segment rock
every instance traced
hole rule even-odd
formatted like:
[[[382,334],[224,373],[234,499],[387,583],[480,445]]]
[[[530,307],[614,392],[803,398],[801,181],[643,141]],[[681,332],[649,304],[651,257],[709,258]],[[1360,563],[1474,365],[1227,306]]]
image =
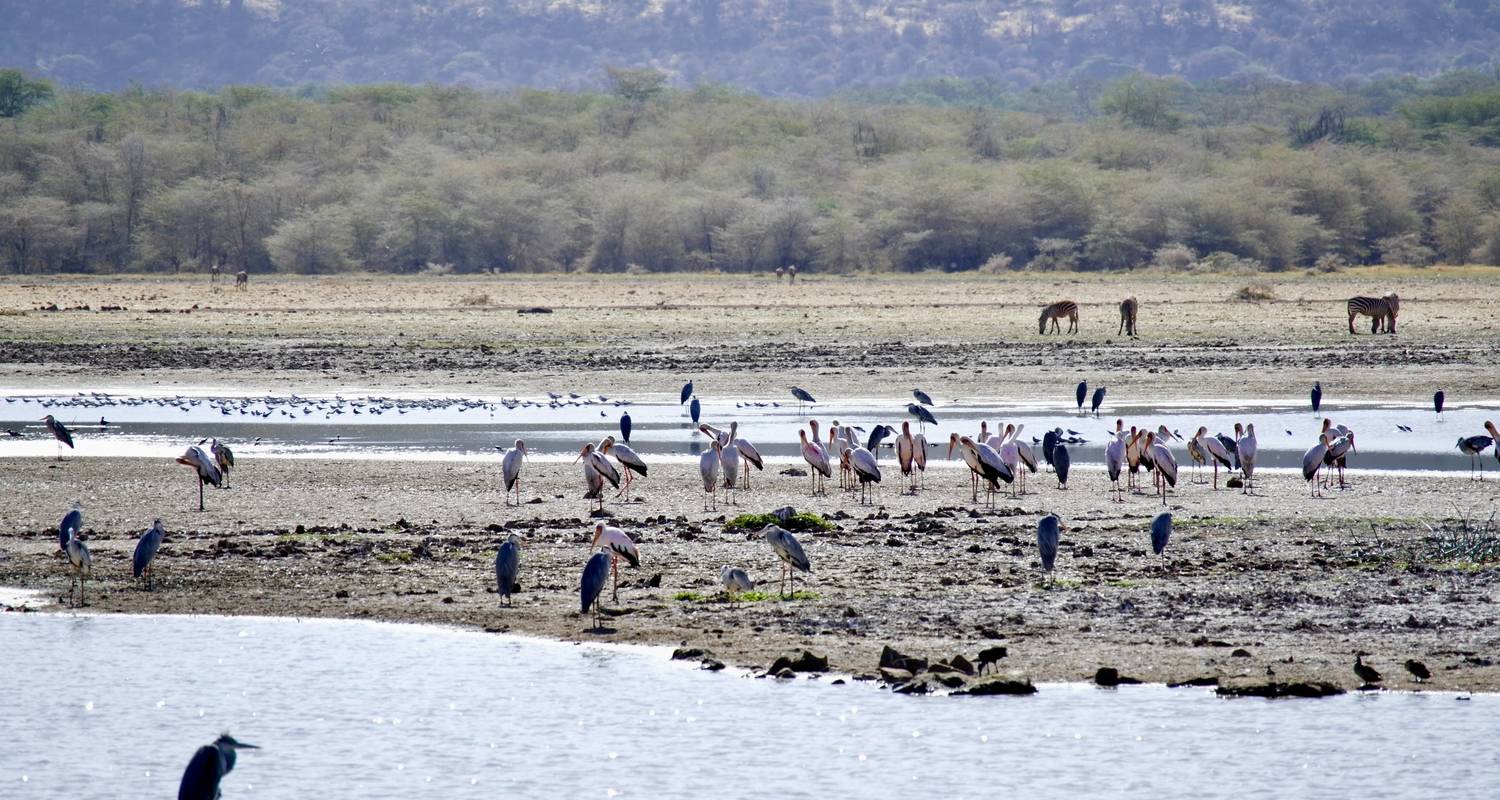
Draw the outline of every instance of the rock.
[[[795,672],[823,672],[828,670],[828,661],[826,656],[804,650],[799,655],[778,657],[766,671],[771,674],[776,674],[784,670],[789,670]]]
[[[1236,658],[1250,658],[1251,654],[1249,651],[1243,648],[1237,648],[1229,655]]]
[[[701,663],[701,668],[710,671],[719,671],[725,669],[725,665],[721,662],[712,658],[704,658]]]
[[[1243,480],[1238,476],[1231,476],[1226,483],[1227,488],[1244,488]]]
[[[965,685],[966,681],[963,677],[957,674],[950,674],[932,677],[935,681],[950,689],[956,689]]]
[[[978,696],[1007,695],[1028,695],[1035,694],[1037,690],[1029,679],[1021,678],[996,676],[976,682],[953,692],[954,695]]]
[[[615,515],[607,509],[596,509],[590,512],[590,517],[597,519],[612,519]]]
[[[1256,697],[1273,699],[1280,698],[1314,698],[1338,695],[1345,693],[1343,689],[1332,684],[1320,681],[1281,683],[1272,681],[1267,683],[1230,686],[1220,686],[1216,691],[1217,695],[1225,697]]]
[[[661,573],[654,573],[645,583],[646,586],[650,588],[660,588],[662,577]]]
[[[925,658],[910,657],[903,654],[886,645],[882,651],[879,662],[879,667],[904,670],[914,674],[924,671],[927,667],[928,663]]]
[[[675,649],[671,656],[671,660],[697,660],[713,657],[713,652],[707,649],[695,647],[691,647],[683,646]]]
[[[1110,667],[1101,667],[1096,672],[1094,679],[1095,684],[1102,687],[1114,687],[1120,685],[1134,685],[1142,682],[1138,679],[1122,676],[1116,668]]]
[[[1217,677],[1209,676],[1190,678],[1184,681],[1176,682],[1167,684],[1169,688],[1196,687],[1219,686],[1219,680]]]
[[[925,678],[918,678],[897,686],[892,689],[893,693],[912,695],[924,695],[929,693],[933,690],[932,682]]]
[[[948,660],[947,664],[956,670],[966,675],[974,675],[976,671],[975,667],[970,661],[960,654],[956,654]]]
[[[913,678],[913,674],[909,671],[901,669],[888,667],[883,667],[878,670],[879,677],[882,682],[893,684],[901,684],[909,682]]]
[[[770,673],[772,677],[780,679],[794,679],[796,676],[792,670],[788,668],[784,668],[781,670],[776,672]]]
[[[350,597],[350,592],[347,590],[341,589],[336,591],[334,596],[338,599],[346,599]]]
[[[782,523],[786,522],[796,515],[795,507],[787,506],[775,510],[770,513]],[[784,475],[788,473],[783,472]]]
[[[780,471],[779,474],[783,476],[798,477],[807,477],[808,473],[803,469],[795,467],[791,467]]]
[[[536,314],[553,314],[553,309],[542,306],[534,306],[532,307],[519,308],[516,313],[521,315]]]

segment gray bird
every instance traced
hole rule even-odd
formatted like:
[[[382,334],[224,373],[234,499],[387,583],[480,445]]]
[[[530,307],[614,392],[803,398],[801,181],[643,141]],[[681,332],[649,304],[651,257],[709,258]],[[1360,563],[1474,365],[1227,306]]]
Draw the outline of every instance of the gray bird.
[[[70,583],[68,599],[71,606],[73,598],[73,587],[76,582],[78,590],[78,606],[86,605],[86,599],[84,585],[84,579],[91,577],[91,554],[85,544],[76,537],[69,540],[65,550],[68,559],[70,575]]]
[[[791,577],[792,596],[795,596],[795,572],[812,573],[810,561],[797,539],[788,531],[775,525],[767,525],[759,533],[770,544],[781,562],[781,596],[786,597],[786,578]]]
[[[69,541],[77,537],[81,532],[83,521],[83,515],[80,502],[75,501],[72,508],[61,521],[58,528],[59,536],[59,551],[65,551]]]
[[[935,405],[930,396],[926,393],[919,389],[913,389],[912,393],[915,399],[921,404],[925,406],[931,406]]]
[[[1162,512],[1153,519],[1150,532],[1152,549],[1155,555],[1163,556],[1170,537],[1173,521],[1173,515],[1169,512]]]
[[[1091,403],[1091,411],[1097,419],[1098,417],[1098,412],[1103,402],[1106,395],[1106,387],[1099,387],[1093,392]]]
[[[204,510],[203,488],[205,483],[213,484],[216,488],[222,486],[222,475],[215,459],[205,452],[201,447],[191,446],[186,450],[184,454],[176,459],[177,463],[194,468],[198,478],[199,498],[199,512]]]
[[[140,538],[134,551],[132,561],[132,576],[137,579],[143,579],[146,590],[154,590],[154,572],[151,566],[161,546],[165,533],[161,520],[156,518],[151,526]]]
[[[793,385],[790,389],[792,396],[799,401],[799,411],[801,411],[803,403],[810,404],[816,404],[815,398],[806,390]]]
[[[199,748],[190,761],[184,773],[179,787],[178,800],[217,800],[220,796],[219,783],[236,765],[236,751],[243,749],[259,749],[257,746],[237,741],[226,732],[212,743]]]
[[[601,599],[602,589],[610,575],[611,555],[602,550],[593,554],[587,562],[581,576],[580,591],[581,614],[587,614],[593,607],[595,628],[602,628],[602,604]]]
[[[733,600],[740,593],[754,590],[754,582],[743,569],[732,567],[728,565],[722,565],[719,574],[720,581],[725,590],[726,596]]]
[[[1062,527],[1059,517],[1049,514],[1041,519],[1038,524],[1037,537],[1039,552],[1043,568],[1048,574],[1050,580],[1052,578],[1059,544],[1060,532]]]
[[[1083,416],[1083,405],[1087,396],[1088,386],[1087,381],[1081,381],[1076,388],[1075,396],[1079,415]]]
[[[497,583],[497,592],[508,606],[512,604],[512,593],[516,585],[519,571],[521,542],[520,538],[512,532],[498,549],[494,565]]]
[[[1054,445],[1052,453],[1052,463],[1058,479],[1060,489],[1067,489],[1066,484],[1070,468],[1071,458],[1070,453],[1066,445],[1059,443]]]
[[[70,449],[74,449],[74,442],[70,430],[49,413],[42,419],[49,431],[58,442],[58,461],[62,460],[61,448],[64,444]]]

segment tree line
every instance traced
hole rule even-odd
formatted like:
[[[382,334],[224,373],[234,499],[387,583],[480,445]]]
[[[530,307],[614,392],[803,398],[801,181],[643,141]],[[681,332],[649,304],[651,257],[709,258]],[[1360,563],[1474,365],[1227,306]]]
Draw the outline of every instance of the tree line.
[[[1188,82],[1133,73],[1095,84],[1062,82],[1009,92],[984,82],[924,82],[821,100],[775,100],[711,84],[681,90],[655,69],[610,69],[602,91],[482,91],[459,86],[392,84],[285,89],[238,85],[211,92],[129,89],[114,93],[62,90],[15,71],[0,75],[0,269],[10,273],[233,270],[325,273],[353,269],[396,272],[768,270],[787,265],[827,272],[945,270],[1283,269],[1365,263],[1500,262],[1500,157],[1495,74],[1469,71],[1428,79],[1398,78],[1345,87],[1263,80]]]

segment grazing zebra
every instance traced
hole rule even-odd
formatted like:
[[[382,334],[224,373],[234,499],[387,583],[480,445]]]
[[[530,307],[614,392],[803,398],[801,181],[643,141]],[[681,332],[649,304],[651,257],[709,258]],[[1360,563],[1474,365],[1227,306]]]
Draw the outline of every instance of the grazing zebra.
[[[1348,299],[1347,306],[1349,333],[1355,334],[1353,323],[1357,314],[1372,317],[1372,334],[1384,331],[1391,334],[1396,333],[1396,318],[1399,311],[1399,298],[1394,292],[1379,298],[1359,296]]]
[[[1067,333],[1075,333],[1078,329],[1078,307],[1075,302],[1066,300],[1054,303],[1042,309],[1039,321],[1039,334],[1045,334],[1047,330],[1047,325],[1050,319],[1053,331],[1061,333],[1059,320],[1065,317],[1070,320],[1070,327]]]
[[[1120,332],[1131,337],[1136,337],[1136,322],[1138,307],[1138,303],[1135,297],[1128,297],[1119,304],[1120,317]]]
[[[244,290],[248,289],[248,272],[244,270],[236,272],[236,289]]]

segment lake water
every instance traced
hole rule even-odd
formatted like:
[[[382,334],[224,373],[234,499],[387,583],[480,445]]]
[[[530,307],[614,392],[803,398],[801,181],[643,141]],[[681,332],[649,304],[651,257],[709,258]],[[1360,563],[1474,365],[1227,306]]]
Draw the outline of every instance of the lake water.
[[[1224,700],[1203,689],[1045,685],[1028,698],[901,697],[866,684],[767,680],[697,670],[654,649],[575,645],[419,626],[293,619],[0,614],[0,663],[12,689],[0,707],[0,798],[172,797],[190,754],[224,730],[264,749],[243,753],[222,788],[226,798],[862,797],[1385,798],[1492,796],[1500,783],[1499,696],[1383,693],[1310,700]]]
[[[295,457],[475,459],[493,458],[519,438],[541,459],[571,459],[584,442],[619,433],[619,417],[627,411],[633,419],[631,447],[655,460],[693,460],[706,443],[677,402],[624,403],[620,398],[553,398],[363,397],[275,395],[233,398],[200,391],[168,396],[69,394],[10,395],[0,401],[0,428],[14,429],[20,437],[0,436],[0,456],[53,456],[57,448],[38,419],[49,412],[75,429],[76,455],[170,458],[204,437],[219,437],[244,457]],[[1457,438],[1484,433],[1483,420],[1500,416],[1495,403],[1453,403],[1440,421],[1430,407],[1390,402],[1328,403],[1316,417],[1307,406],[1263,401],[1195,401],[1164,405],[1105,404],[1100,419],[1078,417],[1070,397],[1051,404],[941,401],[934,410],[939,423],[926,432],[936,457],[944,456],[949,432],[977,435],[980,422],[1024,424],[1026,441],[1057,427],[1084,441],[1069,446],[1074,465],[1099,465],[1114,418],[1152,429],[1161,424],[1191,437],[1200,424],[1215,432],[1231,433],[1235,422],[1256,424],[1262,468],[1292,468],[1315,442],[1324,416],[1355,430],[1358,452],[1349,461],[1357,469],[1467,471],[1471,461],[1454,448]],[[704,400],[701,420],[723,428],[738,419],[741,434],[771,460],[801,463],[797,431],[811,416],[827,426],[833,420],[866,428],[910,420],[903,401],[854,400],[799,409],[795,403],[767,400],[749,402]],[[1172,444],[1183,467],[1189,462],[1180,441]],[[1486,466],[1500,466],[1487,456]]]

